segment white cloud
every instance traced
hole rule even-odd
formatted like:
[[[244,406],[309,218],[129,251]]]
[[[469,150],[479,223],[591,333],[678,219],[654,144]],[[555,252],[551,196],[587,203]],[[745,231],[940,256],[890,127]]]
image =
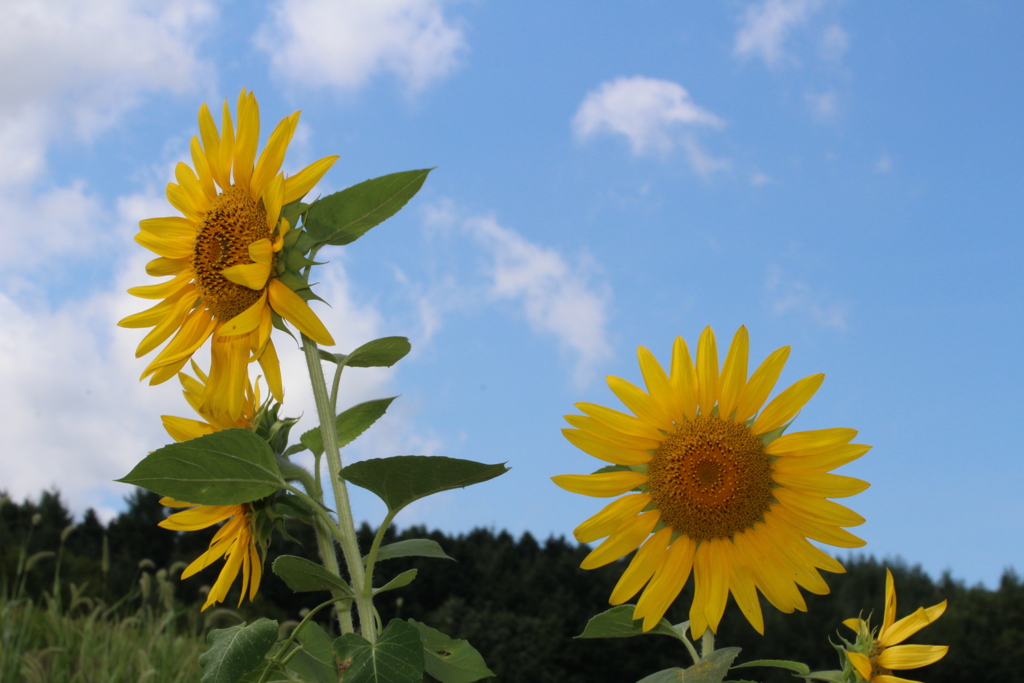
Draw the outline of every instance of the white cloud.
[[[206,0],[174,0],[158,3],[123,0],[55,0],[43,3],[26,0],[0,3],[0,72],[4,73],[4,96],[0,104],[0,156],[5,159],[1,184],[28,182],[44,171],[46,148],[54,139],[71,136],[87,140],[114,124],[125,110],[135,105],[143,93],[155,91],[182,92],[193,88],[206,69],[196,55],[198,27],[214,16],[213,6]]]
[[[874,166],[875,172],[882,174],[889,173],[892,169],[893,163],[891,157],[887,154],[883,154],[876,162]]]
[[[700,127],[721,128],[726,123],[713,113],[696,105],[687,91],[680,85],[671,81],[635,76],[630,78],[622,77],[604,83],[597,89],[587,94],[573,118],[572,127],[577,140],[585,140],[602,133],[622,135],[628,139],[633,154],[638,156],[651,152],[667,153],[679,144],[685,149],[696,171],[704,175],[721,167],[721,162],[712,159],[698,147],[692,136],[681,132],[688,128]]]
[[[769,183],[772,181],[771,177],[764,173],[759,171],[757,171],[750,175],[750,181],[751,185],[756,187],[764,185]]]
[[[819,48],[822,58],[827,61],[836,62],[841,61],[849,47],[849,37],[846,31],[840,25],[831,25],[824,30],[819,41]]]
[[[839,108],[838,97],[834,91],[827,91],[819,93],[806,93],[805,100],[812,114],[818,119],[825,120],[834,118],[839,112]]]
[[[769,66],[777,66],[788,58],[783,45],[793,29],[806,23],[810,15],[822,6],[822,0],[764,0],[759,3],[748,5],[741,21],[741,26],[735,35],[734,52],[737,56],[744,57],[754,56],[760,58]]]
[[[287,80],[314,86],[331,86],[344,89],[357,88],[378,72],[390,72],[403,80],[411,92],[419,91],[448,74],[458,65],[460,56],[466,50],[466,42],[458,21],[445,16],[442,0],[279,0],[271,10],[271,17],[258,31],[256,44],[268,53],[274,73]]]
[[[731,163],[727,160],[714,157],[708,153],[694,140],[692,136],[685,136],[682,141],[682,145],[686,152],[689,160],[694,171],[703,177],[707,178],[717,172],[726,171],[731,168]]]
[[[778,315],[798,315],[823,328],[844,331],[848,328],[847,321],[848,312],[845,306],[826,302],[821,295],[814,292],[808,284],[798,279],[788,277],[781,267],[773,264],[768,269],[765,288],[770,310]]]
[[[607,308],[609,293],[607,287],[594,287],[590,282],[587,262],[573,267],[557,251],[530,242],[513,230],[501,226],[492,218],[477,217],[465,221],[464,226],[471,238],[481,246],[492,260],[488,272],[491,278],[490,296],[497,299],[511,299],[520,302],[529,325],[533,330],[554,335],[563,350],[575,355],[574,381],[581,387],[589,382],[595,366],[613,355],[607,336]]]

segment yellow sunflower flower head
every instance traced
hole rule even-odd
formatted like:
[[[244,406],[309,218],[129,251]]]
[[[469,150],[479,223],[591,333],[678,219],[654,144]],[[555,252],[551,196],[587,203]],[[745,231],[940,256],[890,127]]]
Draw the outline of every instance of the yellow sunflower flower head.
[[[896,595],[892,573],[886,568],[886,600],[882,626],[880,630],[872,630],[870,621],[857,618],[847,619],[842,623],[858,633],[854,644],[847,643],[846,654],[849,666],[856,672],[858,681],[867,681],[871,683],[918,683],[892,675],[893,671],[919,668],[937,662],[947,654],[949,646],[913,645],[899,645],[905,640],[936,620],[944,613],[947,604],[945,600],[929,608],[919,608],[912,614],[896,622]]]
[[[693,573],[695,591],[690,613],[692,635],[699,638],[707,628],[716,632],[730,593],[752,626],[761,634],[764,628],[757,590],[781,612],[807,611],[799,586],[819,595],[830,592],[818,569],[844,573],[843,565],[811,544],[808,539],[846,548],[861,547],[864,542],[841,527],[863,524],[863,517],[827,498],[851,496],[868,488],[868,482],[828,472],[863,455],[871,446],[849,443],[858,432],[844,427],[780,435],[820,386],[825,375],[816,374],[799,381],[765,404],[788,358],[789,346],[775,351],[748,377],[748,332],[740,326],[721,366],[714,333],[708,326],[700,337],[694,362],[682,337],[676,338],[668,373],[644,346],[637,352],[646,390],[611,375],[607,384],[632,414],[589,403],[575,404],[583,414],[565,416],[571,427],[562,432],[579,449],[611,465],[591,475],[557,475],[552,481],[572,493],[617,499],[577,527],[574,535],[581,543],[606,538],[582,562],[583,569],[599,568],[637,550],[610,596],[611,605],[623,604],[643,589],[632,618],[642,619],[645,632],[655,627]]]
[[[188,508],[172,515],[159,523],[160,527],[176,531],[196,531],[224,522],[212,540],[209,548],[183,571],[180,579],[186,579],[223,557],[227,559],[202,609],[223,601],[240,571],[243,578],[239,606],[248,591],[250,600],[254,599],[261,580],[263,561],[266,551],[265,533],[260,532],[258,505],[253,503],[234,505],[197,505],[164,497],[159,503],[172,508]],[[261,405],[258,382],[255,387],[246,379],[242,412],[237,419],[224,412],[213,411],[202,402],[208,378],[193,361],[192,368],[197,377],[179,373],[185,399],[205,421],[166,415],[162,416],[164,427],[176,442],[190,440],[222,429],[237,428],[250,428]]]
[[[175,169],[176,181],[168,184],[166,192],[169,203],[183,215],[142,220],[136,241],[159,256],[146,265],[148,275],[172,278],[159,284],[130,288],[130,295],[160,301],[153,307],[119,321],[121,327],[152,329],[137,347],[137,358],[149,353],[171,338],[142,373],[154,385],[172,378],[207,340],[213,337],[210,375],[203,401],[211,410],[227,412],[234,420],[242,415],[247,362],[259,361],[273,397],[284,400],[278,358],[270,334],[275,313],[319,344],[333,345],[332,337],[306,302],[277,277],[276,261],[290,226],[281,216],[282,207],[303,197],[334,163],[338,156],[325,157],[287,178],[281,170],[285,152],[299,121],[299,111],[282,120],[270,135],[262,152],[256,157],[260,128],[258,105],[255,95],[243,89],[237,103],[237,131],[226,100],[219,131],[206,104],[199,109],[199,133],[191,142],[191,166],[181,161]]]

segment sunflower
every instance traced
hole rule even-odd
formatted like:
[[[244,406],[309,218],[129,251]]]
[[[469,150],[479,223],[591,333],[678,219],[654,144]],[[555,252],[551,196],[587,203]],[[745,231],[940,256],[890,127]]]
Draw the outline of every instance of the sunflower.
[[[202,609],[223,601],[240,570],[244,576],[239,606],[249,588],[250,601],[254,598],[261,580],[263,559],[254,529],[254,510],[252,504],[226,505],[198,505],[165,497],[159,501],[163,505],[174,508],[191,508],[174,514],[159,523],[162,528],[178,531],[196,531],[227,521],[214,536],[208,549],[182,572],[181,579],[185,579],[207,567],[222,556],[226,556],[226,561]],[[208,378],[193,361],[192,368],[196,374],[195,378],[183,373],[178,373],[186,400],[206,421],[164,415],[162,419],[165,429],[176,442],[184,441],[220,430],[237,427],[249,428],[260,403],[259,388],[246,381],[243,409],[240,418],[234,419],[225,413],[212,412],[202,402]]]
[[[876,635],[872,630],[868,622],[857,618],[847,619],[842,623],[858,633],[856,648],[864,651],[846,650],[850,663],[858,673],[861,680],[873,683],[919,683],[892,675],[892,670],[903,670],[921,667],[937,662],[947,654],[949,646],[911,645],[898,645],[939,618],[945,611],[947,604],[945,600],[929,608],[919,608],[912,614],[898,621],[895,620],[897,603],[892,572],[886,568],[886,599],[882,628]]]
[[[757,590],[776,608],[787,613],[807,608],[798,586],[820,595],[830,591],[817,569],[844,573],[843,565],[811,544],[807,539],[847,548],[860,547],[865,543],[841,527],[863,524],[862,516],[826,498],[850,496],[867,489],[868,482],[827,472],[864,454],[871,447],[849,443],[857,433],[854,429],[836,428],[779,435],[820,386],[825,375],[813,375],[795,383],[762,408],[788,359],[789,346],[773,352],[748,379],[748,332],[740,326],[720,370],[715,336],[709,326],[700,336],[695,365],[683,338],[676,338],[668,375],[647,348],[637,350],[647,392],[618,377],[608,376],[608,385],[633,415],[590,403],[575,404],[585,414],[565,416],[572,428],[562,430],[568,440],[587,453],[612,465],[589,475],[559,475],[552,481],[570,492],[597,497],[619,497],[574,530],[581,543],[608,537],[583,560],[582,568],[593,569],[615,561],[638,549],[610,596],[611,605],[623,604],[646,586],[632,613],[646,632],[656,625],[685,585],[692,569],[695,589],[690,611],[692,635],[699,638],[708,627],[716,632],[730,592],[752,626],[763,635],[763,620]]]
[[[148,275],[172,278],[162,283],[128,289],[133,296],[161,301],[151,308],[120,320],[121,327],[153,328],[137,347],[137,358],[146,355],[171,338],[141,375],[155,385],[172,378],[212,335],[210,379],[204,404],[220,407],[236,419],[241,415],[247,362],[258,359],[274,398],[284,399],[279,362],[270,335],[273,311],[318,343],[332,346],[333,338],[305,301],[276,277],[276,259],[290,225],[281,218],[281,207],[306,195],[339,157],[327,156],[288,178],[280,171],[286,150],[299,121],[299,111],[282,120],[271,134],[258,160],[259,114],[256,96],[242,89],[237,104],[238,127],[236,133],[226,100],[219,132],[206,103],[199,110],[199,136],[191,138],[192,167],[181,161],[175,169],[177,183],[168,183],[166,194],[170,204],[184,215],[141,220],[136,242],[159,256],[146,265]]]

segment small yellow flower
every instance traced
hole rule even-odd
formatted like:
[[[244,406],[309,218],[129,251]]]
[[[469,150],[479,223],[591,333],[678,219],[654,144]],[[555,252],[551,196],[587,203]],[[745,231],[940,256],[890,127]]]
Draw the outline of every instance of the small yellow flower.
[[[249,600],[254,599],[261,581],[263,560],[258,552],[256,539],[252,530],[253,512],[251,504],[220,506],[203,505],[197,506],[165,497],[159,501],[163,505],[174,508],[191,508],[174,514],[159,523],[162,528],[178,531],[193,531],[203,529],[227,520],[214,536],[208,550],[193,562],[183,571],[181,578],[185,579],[207,567],[220,558],[225,557],[226,561],[202,608],[204,610],[216,603],[223,602],[238,573],[242,572],[242,586],[239,601],[240,606],[248,590]]]
[[[709,628],[716,632],[730,593],[752,626],[762,634],[764,626],[757,590],[781,612],[807,611],[799,586],[819,595],[830,592],[818,569],[844,573],[842,564],[810,543],[808,539],[845,548],[861,547],[865,542],[842,528],[864,523],[862,516],[828,498],[852,496],[868,488],[868,482],[828,472],[863,455],[871,446],[850,443],[858,432],[843,427],[778,435],[820,387],[824,374],[801,379],[764,406],[788,358],[789,346],[775,351],[748,377],[748,333],[740,326],[720,368],[715,336],[709,326],[700,336],[695,364],[682,337],[675,340],[669,374],[645,347],[638,348],[639,361],[647,392],[618,377],[608,377],[608,385],[633,415],[590,403],[575,404],[585,414],[565,416],[572,428],[562,430],[568,441],[590,455],[618,467],[616,471],[552,477],[555,483],[568,491],[595,497],[618,497],[573,532],[581,543],[608,537],[583,560],[585,570],[603,566],[637,551],[611,594],[610,604],[622,604],[644,589],[632,614],[650,631],[660,620],[693,573],[695,591],[690,613],[692,635],[699,637]]]
[[[892,675],[892,670],[903,670],[919,668],[937,662],[947,654],[949,646],[913,645],[898,645],[905,640],[936,620],[944,613],[947,604],[945,600],[929,608],[919,608],[912,614],[898,621],[895,620],[897,600],[892,573],[886,568],[886,600],[883,623],[880,631],[875,635],[866,621],[856,618],[847,619],[842,623],[858,633],[857,646],[867,651],[861,652],[847,650],[847,656],[859,676],[859,680],[874,683],[914,683],[918,682]]]
[[[250,503],[226,506],[198,505],[165,497],[159,501],[163,505],[174,508],[191,508],[171,515],[159,523],[162,528],[178,531],[196,531],[227,521],[214,536],[208,549],[182,572],[181,579],[185,579],[207,567],[222,556],[227,560],[202,609],[224,600],[238,573],[242,571],[242,587],[239,606],[244,598],[248,587],[250,601],[255,597],[261,580],[263,560],[254,530],[254,510]],[[258,384],[255,389],[247,380],[241,415],[234,419],[224,412],[215,412],[202,403],[207,377],[193,361],[192,367],[198,378],[179,373],[186,400],[206,421],[162,415],[163,426],[176,442],[190,440],[222,429],[235,428],[249,428],[260,403]]]
[[[206,104],[199,109],[200,137],[192,136],[191,147],[192,167],[182,161],[175,169],[177,183],[168,183],[166,194],[170,204],[184,215],[141,220],[136,242],[159,256],[145,266],[149,276],[172,278],[159,284],[129,288],[128,293],[141,298],[161,301],[151,308],[121,320],[118,325],[131,328],[153,328],[138,346],[136,357],[146,355],[171,338],[141,375],[155,385],[173,377],[208,339],[213,338],[210,377],[204,403],[237,419],[241,415],[247,362],[258,359],[272,395],[283,401],[283,390],[278,358],[271,339],[272,310],[319,344],[333,345],[333,338],[306,302],[276,277],[276,260],[289,226],[281,217],[281,207],[304,196],[334,163],[338,156],[324,157],[289,178],[280,171],[288,145],[298,124],[299,111],[282,120],[271,134],[262,153],[256,157],[259,134],[259,114],[256,96],[242,89],[237,105],[238,127],[236,134],[226,100],[219,132]]]

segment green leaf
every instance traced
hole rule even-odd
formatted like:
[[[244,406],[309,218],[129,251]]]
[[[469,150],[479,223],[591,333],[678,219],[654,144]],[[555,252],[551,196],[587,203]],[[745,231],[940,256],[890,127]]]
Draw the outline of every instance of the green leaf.
[[[248,625],[238,625],[225,629],[212,630],[207,638],[211,646],[208,651],[199,656],[199,663],[203,670],[202,683],[235,683],[243,676],[258,667],[263,661],[266,654],[277,640],[278,630],[277,622],[266,618],[262,618]]]
[[[318,200],[311,204],[306,213],[304,226],[307,233],[318,243],[340,246],[351,243],[371,229],[396,213],[418,192],[432,168],[391,174],[366,181]]]
[[[583,633],[574,638],[580,639],[589,638],[616,638],[637,636],[645,634],[642,628],[643,620],[633,620],[632,616],[635,606],[630,604],[615,607],[595,616],[589,620]],[[678,639],[680,635],[664,617],[649,633],[667,635]]]
[[[442,632],[409,618],[408,622],[418,629],[423,645],[425,669],[428,674],[442,683],[469,683],[495,675],[486,665],[482,656],[465,640],[453,639]]]
[[[794,671],[799,674],[807,674],[811,671],[807,665],[800,662],[784,660],[769,660],[755,660],[738,664],[732,666],[732,669],[736,669],[755,666],[764,667],[782,668]]]
[[[438,542],[428,539],[409,539],[381,546],[378,550],[376,561],[405,557],[427,557],[454,560],[446,554]]]
[[[389,512],[396,512],[416,500],[438,492],[467,486],[489,480],[508,471],[504,464],[485,464],[472,461],[436,456],[395,456],[361,461],[343,468],[341,472],[343,478],[355,485],[370,490],[381,498],[389,508]]]
[[[136,485],[180,501],[208,505],[235,505],[264,498],[284,486],[273,452],[268,443],[250,430],[235,428],[219,431],[180,443],[170,444],[151,453],[136,465],[130,473],[118,481]]]
[[[304,680],[316,683],[337,683],[338,677],[337,667],[334,660],[332,638],[315,621],[307,621],[296,633],[296,639],[303,649],[292,656],[287,665],[287,670],[299,676]]]
[[[414,568],[401,573],[395,577],[381,588],[374,589],[374,595],[387,591],[403,587],[411,583],[416,578],[418,570]]]
[[[296,517],[312,517],[315,513],[304,501],[294,494],[286,493],[277,497],[274,503],[274,511],[278,514]]]
[[[827,671],[819,671],[801,675],[795,675],[796,677],[811,680],[815,680],[828,681],[834,683],[843,683],[843,672],[839,670],[831,670]]]
[[[286,582],[289,588],[295,592],[330,591],[341,591],[349,595],[354,595],[350,586],[342,579],[329,572],[322,566],[304,558],[288,555],[282,555],[275,560],[272,566],[272,571]]]
[[[341,683],[421,683],[424,670],[424,657],[419,632],[413,625],[393,618],[373,645],[356,633],[345,634],[334,641],[333,648],[341,674],[340,679]]]
[[[340,413],[336,418],[336,428],[339,448],[346,446],[358,437],[385,413],[387,409],[396,397],[377,399],[358,404]],[[319,427],[315,427],[302,435],[299,440],[317,455],[321,454],[324,448]]]
[[[637,683],[677,683],[682,680],[688,683],[722,683],[729,670],[731,664],[740,651],[738,646],[716,650],[693,665],[685,669],[676,668],[664,670],[643,678]]]
[[[355,349],[346,359],[345,364],[350,367],[391,367],[409,353],[411,349],[411,344],[407,338],[398,336],[391,336],[371,341]]]

